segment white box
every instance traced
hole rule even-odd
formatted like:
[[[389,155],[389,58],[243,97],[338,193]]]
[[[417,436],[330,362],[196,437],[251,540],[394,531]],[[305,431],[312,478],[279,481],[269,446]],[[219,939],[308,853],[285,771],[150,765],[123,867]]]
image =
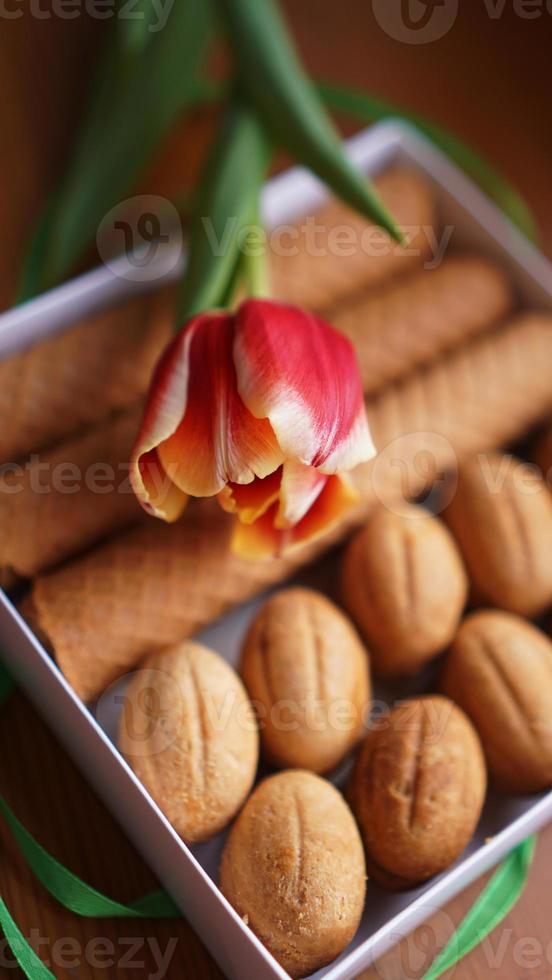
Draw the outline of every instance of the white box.
[[[0,592],[0,648],[8,667],[160,879],[228,977],[243,980],[288,977],[220,894],[214,880],[222,839],[190,849],[183,844],[110,741],[115,716],[103,701],[101,715],[108,732],[101,728],[90,709],[81,703],[5,594]],[[432,178],[439,196],[444,223],[455,225],[455,244],[470,245],[495,257],[507,267],[525,303],[552,310],[552,268],[459,170],[407,125],[390,121],[362,133],[347,143],[352,159],[372,176],[392,163],[408,163]],[[455,866],[426,885],[399,895],[389,895],[369,885],[364,916],[356,937],[340,959],[314,975],[318,978],[347,980],[366,968],[402,937],[500,859],[511,848],[552,818],[552,793],[516,798],[491,794],[473,842]],[[0,316],[0,356],[4,356],[123,298],[175,276],[174,260],[161,256],[160,277],[148,286],[119,279],[114,272],[101,267],[25,305]],[[270,227],[312,210],[326,195],[317,180],[298,168],[269,181],[264,196],[264,217]],[[241,637],[260,599],[233,612],[201,634],[201,639],[235,662]]]

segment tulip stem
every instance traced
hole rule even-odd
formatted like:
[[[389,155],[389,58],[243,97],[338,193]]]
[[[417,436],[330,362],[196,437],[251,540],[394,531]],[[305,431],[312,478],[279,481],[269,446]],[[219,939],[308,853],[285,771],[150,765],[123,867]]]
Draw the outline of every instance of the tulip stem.
[[[248,256],[244,256],[242,267],[244,272],[248,296],[255,298],[270,298],[271,292],[269,277],[265,261],[261,261],[256,257]]]
[[[270,145],[259,119],[248,107],[232,100],[225,107],[220,131],[211,150],[199,191],[196,213],[191,225],[189,244],[189,264],[183,279],[177,312],[178,324],[199,312],[225,304],[234,291],[235,284],[241,275],[244,243],[251,233],[252,193],[257,197],[265,176],[270,156]]]
[[[244,278],[248,295],[255,298],[270,298],[271,290],[267,259],[268,242],[266,233],[261,219],[259,203],[259,191],[255,189],[251,205],[251,224],[246,228],[241,246],[240,270]]]

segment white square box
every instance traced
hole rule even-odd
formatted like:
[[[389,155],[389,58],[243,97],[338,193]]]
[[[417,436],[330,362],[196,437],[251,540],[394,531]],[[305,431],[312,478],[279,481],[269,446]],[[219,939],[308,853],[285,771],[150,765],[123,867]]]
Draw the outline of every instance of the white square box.
[[[178,837],[120,755],[109,737],[115,718],[101,716],[108,731],[101,729],[92,711],[77,698],[50,657],[4,593],[0,591],[0,649],[9,669],[160,879],[228,977],[234,980],[268,980],[288,977],[220,894],[215,883],[222,838],[190,850]],[[395,163],[405,163],[425,173],[436,186],[444,223],[455,226],[455,244],[468,246],[497,258],[508,270],[526,305],[552,310],[552,268],[457,168],[406,124],[391,121],[361,133],[347,143],[351,158],[370,176]],[[356,976],[396,942],[496,862],[516,844],[552,819],[552,792],[530,797],[490,796],[473,843],[452,868],[424,886],[399,895],[389,895],[369,885],[365,912],[356,938],[337,961],[314,975],[319,980],[345,980]],[[0,317],[0,356],[5,356],[100,309],[175,276],[174,259],[165,253],[161,257],[157,281],[145,285],[118,278],[115,272],[100,267]],[[268,227],[288,221],[316,208],[326,197],[325,189],[304,170],[293,169],[267,183],[262,208]],[[234,663],[237,658],[240,640],[261,599],[240,608],[201,633],[202,639]]]

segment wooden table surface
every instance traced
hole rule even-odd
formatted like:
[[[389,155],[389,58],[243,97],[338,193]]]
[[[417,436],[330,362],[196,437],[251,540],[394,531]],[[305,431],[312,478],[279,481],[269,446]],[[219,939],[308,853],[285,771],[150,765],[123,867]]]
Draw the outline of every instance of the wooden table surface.
[[[370,0],[303,0],[295,4],[287,0],[286,6],[310,69],[316,74],[351,83],[431,117],[467,139],[521,189],[538,216],[544,250],[552,255],[552,225],[550,99],[550,48],[552,15],[536,0],[526,5],[473,0],[462,8],[448,34],[432,43],[414,44],[392,38],[375,20]],[[91,24],[85,14],[73,20],[34,17],[28,2],[3,6],[23,11],[21,18],[9,20],[0,12],[0,118],[4,134],[0,159],[0,204],[1,222],[0,304],[10,303],[24,243],[36,211],[61,169],[90,76],[89,71],[102,23]],[[0,790],[39,840],[78,874],[112,896],[127,901],[155,885],[152,876],[26,700],[16,694],[0,716],[1,745]],[[213,978],[222,976],[186,922],[89,921],[67,914],[38,886],[22,862],[5,826],[0,824],[0,892],[24,934],[40,939],[40,950],[60,978]],[[552,927],[549,920],[552,826],[540,835],[537,856],[526,893],[502,926],[453,973],[464,980],[533,978],[539,980],[552,977]],[[481,888],[478,882],[363,976],[391,980],[420,977]],[[161,194],[179,186],[196,167],[203,128],[198,123],[174,133],[148,180]],[[5,945],[0,943],[0,978],[18,976]],[[50,8],[36,3],[33,10]],[[399,4],[387,0],[388,9]]]

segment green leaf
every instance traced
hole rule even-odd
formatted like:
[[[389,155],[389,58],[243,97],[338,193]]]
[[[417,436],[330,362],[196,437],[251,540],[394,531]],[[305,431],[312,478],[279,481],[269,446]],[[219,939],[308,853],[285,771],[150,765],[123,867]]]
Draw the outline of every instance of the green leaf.
[[[127,7],[124,1],[119,4],[120,10],[118,24],[123,44],[128,51],[133,53],[142,52],[152,38],[154,33],[153,29],[157,19],[156,8],[151,0],[133,0],[131,7]]]
[[[499,206],[512,222],[518,226],[532,242],[538,241],[538,233],[535,220],[530,210],[520,195],[489,163],[468,146],[448,131],[416,114],[408,112],[399,107],[344,86],[326,82],[321,82],[318,87],[321,95],[328,106],[335,110],[351,115],[366,123],[392,118],[399,118],[409,122],[415,126],[438,146],[468,174]]]
[[[536,840],[534,836],[520,844],[506,857],[486,886],[430,969],[422,980],[435,980],[461,960],[478,945],[496,928],[518,901],[527,883],[534,855]]]
[[[21,302],[31,297],[39,291],[38,287],[47,254],[53,218],[56,212],[56,205],[55,196],[51,196],[44,205],[33,236],[28,247],[20,277],[16,298],[16,302]]]
[[[434,143],[474,180],[489,197],[493,199],[510,220],[532,241],[536,243],[539,237],[535,218],[527,204],[513,186],[502,177],[486,160],[453,134],[429,120],[365,93],[342,85],[320,80],[316,85],[321,97],[329,108],[354,117],[367,124],[392,118],[404,120],[417,128]],[[225,89],[223,84],[205,79],[198,84],[196,94],[196,104],[211,105],[223,98]]]
[[[165,29],[154,35],[142,49],[130,56],[121,46],[118,34],[112,36],[92,89],[92,100],[80,132],[65,176],[53,200],[49,202],[41,218],[24,266],[18,297],[19,302],[55,284],[67,275],[94,241],[99,223],[106,213],[133,189],[159,143],[179,115],[194,99],[198,75],[213,29],[210,7],[204,0],[181,0],[174,6]]]
[[[252,219],[252,200],[259,194],[269,161],[270,147],[266,134],[257,117],[247,106],[233,101],[226,111],[221,131],[211,151],[198,196],[196,212],[190,231],[189,246],[189,263],[183,279],[178,305],[178,319],[179,323],[201,311],[224,305],[232,291],[236,276],[240,270],[244,231]]]
[[[351,206],[386,229],[397,240],[402,239],[397,226],[373,190],[368,180],[347,159],[338,133],[325,111],[316,90],[307,77],[298,59],[277,7],[272,0],[216,0],[236,59],[236,67],[243,91],[263,122],[275,137],[297,160],[311,169],[339,196]]]

